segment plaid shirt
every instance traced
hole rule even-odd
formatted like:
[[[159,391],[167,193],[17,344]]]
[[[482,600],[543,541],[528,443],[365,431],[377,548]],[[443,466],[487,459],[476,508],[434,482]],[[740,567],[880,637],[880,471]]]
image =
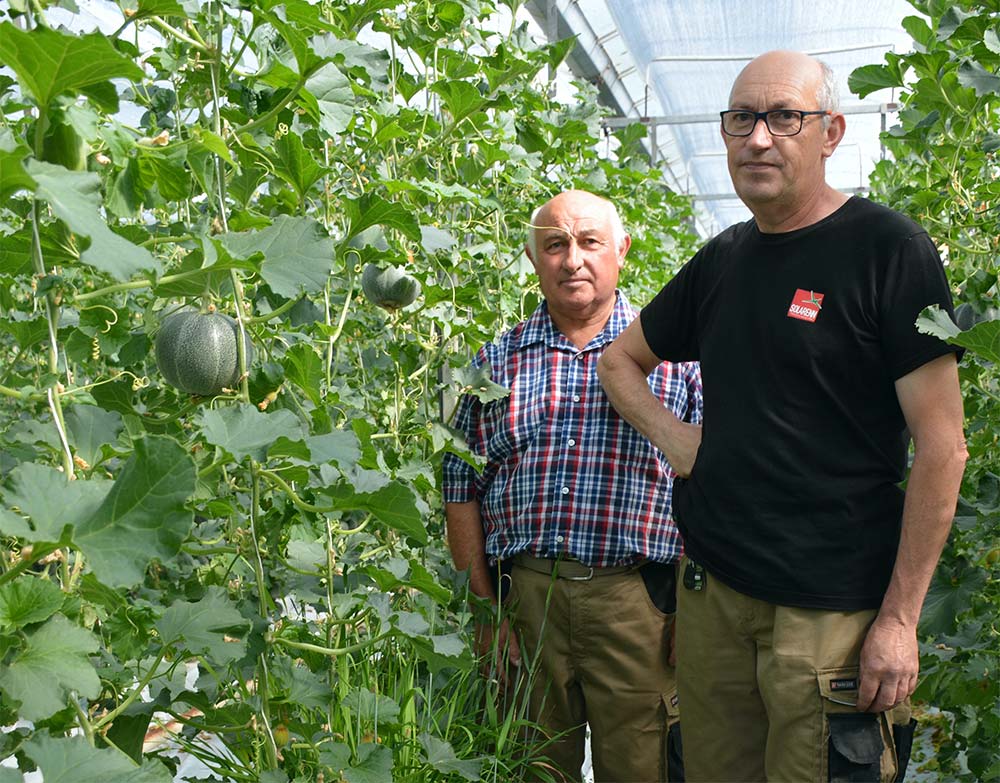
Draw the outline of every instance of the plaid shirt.
[[[624,565],[645,558],[670,563],[680,556],[681,541],[671,514],[671,493],[674,473],[662,454],[613,410],[598,380],[595,366],[605,347],[624,330],[637,313],[620,293],[606,327],[580,351],[553,324],[544,301],[528,319],[480,350],[473,364],[491,366],[493,381],[512,390],[508,398],[484,404],[470,394],[460,400],[455,425],[465,433],[470,449],[488,460],[482,475],[454,455],[445,454],[443,477],[445,503],[479,502],[483,521],[487,554],[493,562],[523,551],[538,557],[570,556],[592,566]],[[683,421],[701,423],[702,389],[698,363],[660,364],[647,380],[657,398]]]

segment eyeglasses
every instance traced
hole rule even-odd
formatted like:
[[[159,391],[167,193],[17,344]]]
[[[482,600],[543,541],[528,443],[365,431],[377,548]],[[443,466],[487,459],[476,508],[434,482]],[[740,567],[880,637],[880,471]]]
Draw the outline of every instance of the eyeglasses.
[[[759,112],[737,109],[720,112],[723,133],[731,136],[742,137],[750,136],[753,132],[758,121],[763,120],[768,130],[772,136],[794,136],[801,131],[804,118],[810,115],[832,115],[832,110],[816,110],[808,111],[788,109],[781,109]]]

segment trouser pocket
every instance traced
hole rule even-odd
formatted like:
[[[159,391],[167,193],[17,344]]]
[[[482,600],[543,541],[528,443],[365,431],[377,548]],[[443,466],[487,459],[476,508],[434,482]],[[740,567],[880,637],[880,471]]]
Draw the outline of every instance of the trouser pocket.
[[[679,703],[676,686],[663,695],[663,701],[666,712],[666,734],[664,746],[666,780],[670,783],[682,783],[685,779],[683,760]]]
[[[856,707],[859,674],[857,666],[819,670],[816,675],[823,706],[825,774],[821,779],[836,783],[891,783],[896,780],[897,762],[895,745],[887,714],[860,712]]]
[[[641,565],[638,569],[651,602],[662,614],[674,614],[676,610],[676,576],[677,568],[675,563],[665,563],[650,561]]]

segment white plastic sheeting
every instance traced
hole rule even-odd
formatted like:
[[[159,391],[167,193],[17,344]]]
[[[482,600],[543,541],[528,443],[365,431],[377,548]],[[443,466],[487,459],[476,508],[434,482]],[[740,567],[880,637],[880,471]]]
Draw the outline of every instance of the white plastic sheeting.
[[[655,133],[661,163],[670,169],[668,180],[679,184],[679,189],[697,197],[702,229],[711,234],[750,215],[732,192],[718,126],[718,111],[727,108],[728,92],[735,77],[750,58],[770,49],[785,48],[815,53],[833,68],[839,79],[842,110],[876,109],[897,97],[887,90],[859,99],[847,90],[847,77],[857,66],[882,62],[885,51],[908,52],[913,43],[900,24],[904,17],[918,14],[906,0],[611,0],[559,0],[548,7],[573,5],[583,12],[595,35],[581,35],[581,46],[598,44],[613,57],[615,74],[602,73],[604,81],[614,77],[626,85],[632,101],[631,109],[622,108],[627,116],[669,117],[671,122],[708,114],[710,121],[657,125]],[[849,113],[847,136],[827,166],[828,180],[836,187],[851,191],[865,188],[872,168],[881,155],[882,114]],[[886,119],[889,127],[895,122],[892,113]]]

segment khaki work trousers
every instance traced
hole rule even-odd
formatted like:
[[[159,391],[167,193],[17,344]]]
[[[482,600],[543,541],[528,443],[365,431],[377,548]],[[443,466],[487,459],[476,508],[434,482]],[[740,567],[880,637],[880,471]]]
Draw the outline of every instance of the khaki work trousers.
[[[684,761],[687,780],[693,783],[754,782],[894,781],[908,759],[913,729],[908,702],[884,714],[862,713],[856,709],[859,652],[876,611],[841,612],[778,606],[736,592],[705,572],[700,591],[678,584],[677,662],[680,699],[684,709]],[[689,565],[685,557],[679,569],[682,576]]]
[[[511,605],[522,652],[522,666],[531,678],[529,693],[531,717],[553,736],[563,735],[541,750],[569,781],[580,781],[585,749],[585,722],[590,724],[593,767],[596,783],[649,783],[667,780],[668,726],[678,721],[674,671],[668,663],[669,637],[674,615],[661,612],[653,603],[637,569],[619,569],[588,579],[564,578],[573,574],[585,575],[589,569],[573,561],[559,562],[556,577],[534,569],[542,561],[515,559],[507,605]],[[672,736],[675,743],[679,728]]]

